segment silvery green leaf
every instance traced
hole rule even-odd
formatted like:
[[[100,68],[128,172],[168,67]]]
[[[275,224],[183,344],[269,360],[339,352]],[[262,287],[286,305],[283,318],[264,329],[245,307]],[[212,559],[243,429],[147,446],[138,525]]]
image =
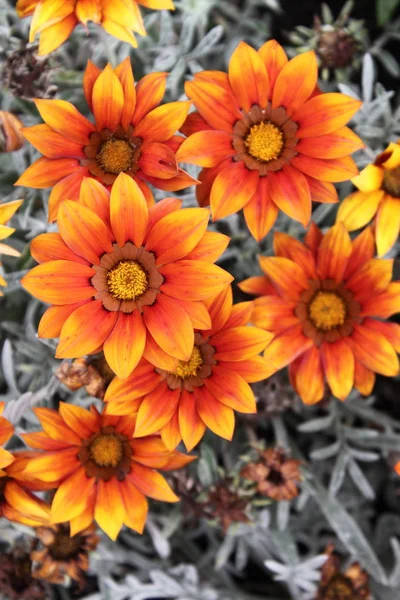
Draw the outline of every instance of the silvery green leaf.
[[[355,460],[349,460],[348,465],[348,471],[353,481],[365,498],[372,501],[375,497],[375,493],[373,489]]]
[[[339,83],[338,86],[339,89],[342,93],[347,95],[353,98],[360,100],[360,98],[358,94],[356,93],[354,89],[347,85],[342,83]]]
[[[314,460],[325,460],[334,456],[338,453],[341,447],[341,441],[336,441],[334,443],[319,449],[315,450],[310,453],[310,457]]]
[[[386,50],[381,49],[374,55],[378,58],[382,65],[392,76],[396,78],[400,77],[400,65],[392,54]]]
[[[396,8],[399,3],[399,0],[377,0],[376,5],[377,16],[378,26],[382,27],[389,21]]]
[[[333,414],[326,415],[328,416],[312,419],[301,424],[296,428],[303,433],[308,433],[320,431],[329,427],[330,427],[333,422],[334,418]]]
[[[329,492],[331,496],[336,496],[340,489],[342,485],[346,475],[346,469],[349,458],[350,458],[347,449],[343,449],[339,454],[336,461],[331,477],[329,485]]]
[[[11,343],[9,339],[6,339],[3,345],[1,360],[3,375],[11,394],[15,396],[16,395],[20,395],[16,381],[15,376],[14,370],[13,351]]]
[[[14,426],[18,424],[25,412],[32,406],[34,399],[34,394],[31,392],[27,392],[20,396],[19,400],[12,400],[7,403],[3,416],[9,420]]]
[[[286,501],[280,501],[277,505],[277,515],[276,513],[278,529],[282,531],[286,530],[289,521],[290,513],[290,502]]]
[[[330,8],[326,3],[322,3],[321,5],[321,9],[323,22],[327,24],[331,24],[334,22],[334,18]]]
[[[222,569],[225,566],[234,550],[235,549],[236,541],[235,537],[228,533],[225,537],[216,554],[215,567],[218,570]]]
[[[218,25],[209,31],[196,47],[192,51],[187,57],[189,59],[198,59],[204,56],[214,48],[224,34],[224,29],[222,25]]]
[[[363,98],[364,102],[368,103],[372,100],[373,92],[374,81],[375,77],[373,60],[370,54],[366,53],[363,58],[362,82],[362,86]]]
[[[155,548],[158,554],[162,558],[167,558],[170,554],[171,551],[169,542],[163,535],[161,531],[150,517],[149,517],[146,524],[146,528],[149,533]]]
[[[360,461],[367,462],[373,462],[380,459],[380,455],[378,453],[374,452],[366,451],[349,447],[348,449],[351,456],[355,458]]]

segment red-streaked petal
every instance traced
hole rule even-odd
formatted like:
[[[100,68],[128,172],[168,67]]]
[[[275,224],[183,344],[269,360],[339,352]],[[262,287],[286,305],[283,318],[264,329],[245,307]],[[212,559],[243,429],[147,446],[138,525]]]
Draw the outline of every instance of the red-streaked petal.
[[[30,246],[31,255],[39,263],[55,260],[66,260],[86,265],[88,265],[87,261],[72,251],[65,243],[59,233],[52,232],[41,234],[33,239]]]
[[[144,495],[154,499],[169,502],[177,502],[179,499],[174,493],[162,475],[151,469],[138,464],[139,463],[132,462],[132,468],[127,477]]]
[[[63,443],[67,440],[69,445],[73,445],[80,446],[81,442],[80,436],[75,432],[70,429],[60,415],[55,410],[42,407],[34,409],[34,411],[40,422],[45,432],[50,438]]]
[[[83,79],[83,88],[86,101],[91,111],[93,112],[92,107],[93,109],[92,102],[92,93],[94,84],[101,72],[101,69],[94,64],[91,60],[88,60]]]
[[[79,307],[91,301],[90,299],[75,303],[59,306],[52,306],[47,309],[40,320],[38,328],[38,336],[41,338],[50,339],[59,337],[63,325],[67,318]]]
[[[245,302],[236,303],[232,308],[231,313],[228,319],[224,325],[224,329],[248,325],[250,321],[254,306],[253,301],[243,301]]]
[[[184,125],[180,128],[180,132],[184,135],[188,137],[198,132],[203,131],[209,131],[213,129],[197,111],[194,111],[189,114],[186,119]]]
[[[216,334],[212,338],[212,344],[216,351],[214,357],[218,361],[239,361],[251,358],[263,351],[267,345],[273,338],[273,334],[257,327],[240,326],[230,328]]]
[[[96,125],[98,132],[108,128],[110,131],[114,132],[120,124],[124,106],[124,92],[120,81],[109,63],[95,81],[92,92],[93,113],[95,117]]]
[[[232,144],[232,136],[225,131],[207,130],[194,133],[184,140],[180,146],[176,154],[176,158],[178,162],[184,162],[197,165],[204,167],[214,167],[224,159],[237,153]]]
[[[310,189],[305,175],[300,171],[288,165],[284,165],[281,170],[273,173],[270,178],[270,183],[269,187],[272,200],[278,207],[282,211],[292,218],[302,223],[305,228],[308,224],[311,216],[311,200]]]
[[[289,300],[298,300],[300,293],[309,287],[307,276],[302,267],[298,265],[291,260],[281,257],[271,257],[259,256],[260,267],[270,280],[273,286],[282,297]]]
[[[55,482],[64,479],[75,472],[79,468],[80,464],[78,457],[78,447],[70,447],[52,452],[48,451],[30,459],[24,471],[28,476],[46,482]]]
[[[174,298],[193,301],[206,300],[208,297],[213,296],[230,284],[234,278],[229,273],[218,266],[205,261],[180,260],[163,266],[158,270],[165,278],[160,290],[165,294]]]
[[[355,365],[354,386],[361,394],[365,396],[369,396],[372,392],[375,382],[376,377],[374,372],[364,367],[361,363],[356,360]]]
[[[253,276],[239,283],[238,287],[244,292],[251,295],[261,296],[266,295],[276,295],[275,289],[272,285],[268,280],[267,276]]]
[[[354,354],[344,339],[338,341],[331,343],[324,342],[321,347],[321,354],[324,371],[329,385],[333,395],[341,400],[345,400],[353,387],[354,375]]]
[[[108,482],[101,479],[97,482],[97,491],[94,515],[96,521],[100,528],[115,542],[125,519],[125,506],[120,489],[124,482],[120,483],[117,479],[113,477]]]
[[[220,171],[213,182],[211,190],[210,201],[213,219],[214,221],[227,216],[236,212],[243,208],[255,194],[257,190],[259,179],[259,174],[257,170],[251,171],[247,169],[243,162],[231,162]]]
[[[135,135],[144,139],[159,142],[164,142],[173,136],[181,127],[185,120],[191,105],[190,101],[171,102],[156,108],[144,116],[142,120],[135,126]]]
[[[337,191],[333,183],[321,181],[312,177],[305,175],[310,189],[311,199],[313,202],[328,203],[335,203],[339,202],[339,199]]]
[[[267,105],[269,90],[269,83],[268,74],[262,59],[254,49],[243,41],[238,44],[231,57],[229,64],[229,81],[239,107],[248,112],[254,104],[263,107]]]
[[[143,323],[142,317],[138,311],[135,311],[131,314],[126,314],[119,312],[117,321],[114,328],[104,343],[103,351],[108,364],[120,379],[124,379],[128,377],[138,364],[143,355],[146,342],[146,329]]]
[[[49,158],[55,159],[58,158],[86,158],[83,149],[83,143],[75,142],[58,133],[46,124],[40,124],[30,127],[24,128],[21,130],[24,136],[40,153]]]
[[[371,228],[368,227],[352,241],[352,253],[348,261],[347,267],[344,276],[345,280],[349,279],[353,274],[362,268],[363,264],[372,259],[375,253],[375,243]]]
[[[254,307],[252,315],[252,323],[257,326],[269,331],[281,331],[299,323],[299,318],[293,313],[296,306],[296,302],[289,302],[277,296],[264,296],[254,300]]]
[[[95,131],[95,126],[87,119],[70,103],[63,100],[56,100],[36,99],[35,103],[38,110],[45,123],[58,133],[70,140],[85,145],[89,143],[89,135]]]
[[[362,303],[368,302],[374,295],[384,292],[388,287],[392,279],[393,265],[393,260],[389,259],[372,259],[364,263],[364,264],[359,270],[352,275],[346,283],[346,287],[353,292],[355,300]]]
[[[131,62],[130,57],[126,57],[114,70],[120,81],[124,92],[124,104],[121,117],[121,126],[126,130],[129,126],[132,120],[135,111],[136,103],[136,92]]]
[[[397,376],[399,369],[399,363],[397,355],[391,343],[385,338],[383,334],[363,326],[364,325],[355,325],[352,335],[349,339],[356,360],[368,369],[386,376]]]
[[[308,137],[301,139],[296,146],[295,150],[300,153],[309,156],[324,159],[331,159],[346,156],[364,147],[364,143],[352,130],[347,127],[342,127],[331,133],[315,137]]]
[[[189,316],[192,322],[194,329],[204,330],[208,330],[212,327],[211,319],[210,315],[204,303],[200,301],[197,302],[193,301],[177,299],[176,300],[182,307]]]
[[[164,143],[164,144],[157,142],[145,142],[141,148],[141,152],[138,164],[144,175],[163,179],[170,179],[178,174],[177,160],[173,151]]]
[[[178,365],[178,359],[173,357],[162,349],[159,345],[154,339],[151,335],[149,330],[147,330],[146,335],[146,345],[143,356],[152,365],[157,367],[166,371],[173,371]]]
[[[303,335],[301,323],[284,331],[276,336],[264,352],[264,358],[271,362],[272,365],[278,370],[287,365],[313,346],[315,342]]]
[[[271,376],[277,370],[267,360],[260,356],[256,356],[244,361],[231,362],[227,361],[222,361],[221,366],[226,369],[232,370],[245,379],[248,383],[252,383],[264,380]]]
[[[385,292],[366,299],[363,303],[361,314],[361,316],[375,316],[381,318],[388,318],[393,315],[400,312],[400,282],[391,282]]]
[[[242,119],[242,114],[238,107],[234,96],[230,86],[226,83],[225,85],[201,78],[196,77],[194,81],[187,81],[185,85],[185,91],[187,96],[193,100],[197,110],[210,126],[216,129],[232,133],[233,126],[236,121]]]
[[[98,428],[97,419],[93,413],[79,406],[62,402],[60,402],[59,408],[59,412],[63,420],[72,431],[74,431],[83,439],[90,437]]]
[[[296,133],[296,137],[300,138],[307,137],[315,137],[320,136],[334,132],[343,127],[354,115],[359,109],[363,102],[340,93],[325,93],[312,98],[298,108],[293,115],[293,120],[300,126]]]
[[[231,286],[228,286],[215,295],[216,296],[211,297],[204,301],[210,315],[212,324],[212,330],[206,335],[218,332],[224,328],[230,316],[232,311],[233,295]]]
[[[83,177],[80,188],[79,203],[86,207],[95,213],[102,221],[108,225],[110,220],[110,193],[101,183],[94,179],[89,177]]]
[[[172,452],[178,445],[181,442],[182,438],[179,426],[179,417],[178,415],[179,409],[177,409],[174,415],[166,425],[162,429],[160,433],[163,441],[166,447]]]
[[[290,367],[297,366],[291,372],[296,390],[305,404],[310,405],[317,403],[323,398],[324,392],[324,376],[321,363],[320,350],[315,345],[301,355]]]
[[[132,120],[132,124],[135,126],[142,120],[144,116],[160,104],[165,92],[166,84],[168,73],[160,72],[155,72],[145,76],[136,84],[136,108]]]
[[[333,159],[321,159],[307,156],[302,154],[299,154],[291,159],[291,164],[299,170],[308,175],[317,179],[328,182],[338,182],[350,179],[356,175],[358,171],[356,164],[353,159],[349,156]]]
[[[58,212],[60,204],[66,199],[73,200],[78,200],[80,196],[81,185],[84,179],[89,173],[86,167],[81,167],[78,171],[74,172],[56,183],[50,193],[48,205],[48,218],[49,222],[57,221]]]
[[[224,368],[219,365],[214,365],[211,377],[204,379],[204,383],[211,395],[227,406],[242,413],[256,413],[256,405],[254,395],[248,383],[237,373]]]
[[[273,201],[271,195],[269,182],[273,178],[260,177],[256,192],[243,208],[246,223],[253,237],[259,242],[268,234],[275,222],[279,211],[278,207]]]
[[[72,174],[81,169],[78,159],[68,158],[52,159],[45,157],[41,157],[26,169],[26,170],[14,184],[16,186],[20,186],[31,187],[37,189],[42,189],[51,187],[64,178]]]
[[[160,377],[155,371],[154,366],[149,363],[145,360],[142,360],[131,375],[127,379],[123,380],[116,378],[112,380],[106,391],[104,401],[118,403],[130,401],[145,395],[157,387]]]
[[[226,249],[230,241],[229,237],[220,233],[212,231],[206,231],[204,235],[192,251],[186,255],[186,259],[201,260],[213,263],[221,256]]]
[[[363,327],[376,331],[382,334],[392,345],[398,354],[400,351],[400,326],[398,323],[390,322],[384,322],[373,319],[368,318],[363,321]]]
[[[314,51],[309,51],[296,56],[284,65],[277,76],[274,87],[272,97],[272,107],[276,108],[283,106],[290,117],[310,97],[315,88],[318,78],[318,64]]]
[[[143,533],[148,511],[148,503],[145,497],[135,486],[129,479],[125,479],[120,485],[120,490],[125,506],[125,513],[124,524],[130,528],[141,534]]]
[[[284,50],[280,44],[274,40],[269,40],[261,46],[258,52],[264,62],[268,73],[270,86],[269,99],[271,99],[277,77],[282,69],[288,61],[288,59]]]
[[[132,178],[122,172],[117,178],[111,190],[110,201],[110,212],[111,226],[118,245],[122,247],[126,242],[131,241],[138,247],[142,246],[148,224],[148,209],[146,201],[142,192],[137,184]]]
[[[199,415],[197,409],[197,402],[193,393],[183,390],[181,396],[178,409],[178,416],[180,432],[187,451],[189,452],[196,446],[203,436],[205,431],[205,425]],[[204,392],[204,385],[202,389]]]
[[[274,237],[273,246],[275,255],[287,258],[298,264],[302,267],[308,278],[313,279],[317,279],[318,277],[314,258],[312,252],[302,243],[298,240],[282,232],[275,232]]]
[[[350,257],[352,253],[352,245],[350,237],[343,224],[339,222],[329,230],[323,239],[319,247],[317,261],[317,267],[322,279],[333,279],[338,283],[342,281]]]
[[[219,401],[210,393],[208,389],[204,387],[199,388],[195,388],[194,394],[196,401],[196,409],[201,419],[204,423],[212,432],[221,437],[228,440],[231,440],[233,436],[235,424],[235,418],[233,409]]]

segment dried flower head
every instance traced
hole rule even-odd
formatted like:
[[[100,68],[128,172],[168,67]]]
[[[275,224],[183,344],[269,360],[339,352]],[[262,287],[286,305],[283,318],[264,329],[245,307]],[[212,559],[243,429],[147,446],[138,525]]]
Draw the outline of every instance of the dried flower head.
[[[249,504],[249,499],[240,495],[239,491],[233,487],[231,479],[224,479],[216,484],[209,492],[207,501],[203,505],[204,515],[208,518],[215,519],[219,521],[224,532],[226,532],[231,524],[239,522],[248,523],[250,520],[246,513],[246,509]]]
[[[369,586],[369,578],[366,572],[362,569],[358,563],[353,563],[343,574],[340,569],[340,562],[338,557],[334,552],[334,548],[333,544],[329,544],[324,552],[329,556],[327,560],[322,567],[321,574],[321,579],[315,600],[371,600],[371,596]]]
[[[39,527],[36,531],[37,540],[35,549],[31,554],[31,558],[34,564],[32,574],[35,579],[43,579],[51,583],[60,584],[64,582],[67,575],[83,586],[85,573],[89,565],[89,553],[97,547],[100,538],[96,535],[96,527],[92,525],[71,537],[69,525],[61,524],[47,527]]]
[[[21,48],[8,53],[4,60],[2,65],[1,80],[5,87],[16,96],[26,100],[30,100],[34,98],[50,99],[54,97],[57,92],[57,86],[52,84],[50,80],[51,72],[49,68],[49,57],[39,57],[37,54],[37,44],[29,45],[23,44]]]
[[[49,596],[43,583],[33,579],[31,571],[32,567],[32,563],[29,552],[19,546],[15,546],[10,552],[0,554],[0,597],[10,600],[46,600]]]
[[[114,375],[105,360],[103,355],[97,358],[90,356],[86,358],[81,358],[75,359],[72,363],[68,362],[63,362],[57,370],[55,374],[58,379],[67,387],[72,391],[76,391],[84,386],[89,395],[100,399],[104,398],[105,391],[112,379]]]
[[[283,500],[289,500],[295,497],[299,494],[299,489],[298,485],[301,480],[301,474],[299,469],[301,461],[288,458],[284,450],[279,448],[270,448],[259,452],[259,460],[248,464],[242,469],[241,474],[243,478],[253,481],[257,484],[256,488],[259,494],[278,501]]]
[[[24,143],[24,138],[21,132],[23,124],[18,118],[8,111],[0,111],[0,152],[11,152],[20,149]]]

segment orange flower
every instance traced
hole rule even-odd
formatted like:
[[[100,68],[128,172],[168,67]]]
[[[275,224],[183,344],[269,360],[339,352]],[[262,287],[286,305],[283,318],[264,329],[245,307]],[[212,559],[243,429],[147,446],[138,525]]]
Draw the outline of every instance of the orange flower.
[[[344,199],[339,208],[337,221],[342,221],[350,232],[366,225],[375,215],[375,234],[378,256],[383,256],[394,245],[398,238],[400,227],[400,140],[396,143],[390,143],[386,150],[377,157],[374,163],[369,165],[356,177],[351,180],[358,190]]]
[[[53,187],[49,200],[49,220],[56,220],[60,202],[66,198],[77,200],[83,176],[91,176],[108,187],[122,171],[134,178],[144,193],[149,204],[154,202],[148,183],[163,190],[174,191],[190,186],[197,181],[178,168],[174,152],[183,138],[174,135],[184,122],[191,102],[172,102],[159,106],[165,91],[167,73],[152,73],[142,78],[135,88],[130,58],[126,58],[114,71],[109,64],[102,71],[89,61],[84,76],[83,86],[86,100],[94,115],[95,124],[88,120],[71,104],[63,100],[37,99],[36,105],[45,123],[23,129],[23,134],[44,156],[31,165],[15,184],[35,188]]]
[[[203,184],[196,189],[200,206],[211,204],[214,221],[243,209],[246,222],[253,236],[259,241],[268,233],[275,221],[279,209],[306,226],[310,220],[312,200],[320,202],[337,202],[338,198],[333,182],[344,181],[357,174],[357,167],[349,155],[363,146],[361,140],[345,125],[361,105],[359,101],[339,93],[322,94],[317,87],[318,66],[314,52],[308,52],[288,60],[282,47],[273,39],[264,44],[258,52],[242,41],[230,59],[228,74],[216,71],[204,71],[196,74],[193,81],[186,83],[186,94],[193,100],[198,112],[190,114],[182,131],[189,136],[182,144],[177,153],[178,160],[203,166],[199,179]]]
[[[33,527],[43,525],[48,523],[50,515],[50,510],[48,505],[33,494],[32,491],[43,491],[50,488],[49,486],[32,477],[25,474],[24,471],[29,461],[35,453],[22,451],[11,455],[12,460],[10,464],[0,471],[0,517],[4,517],[11,521],[21,523]]]
[[[80,203],[65,200],[60,208],[58,221],[60,233],[41,234],[32,242],[31,251],[34,258],[43,263],[30,271],[22,280],[22,285],[37,298],[54,305],[46,311],[39,325],[39,337],[60,337],[56,358],[75,358],[103,349],[108,364],[120,378],[127,378],[143,356],[152,361],[167,354],[179,360],[189,360],[194,344],[194,327],[207,330],[212,322],[203,301],[226,287],[232,280],[231,275],[212,263],[226,248],[228,238],[221,234],[206,232],[209,216],[208,209],[196,208],[180,209],[181,201],[171,198],[158,203],[149,210],[144,197],[135,180],[121,173],[112,188],[110,199],[106,190],[91,178],[83,182]]]
[[[0,205],[0,240],[8,238],[15,230],[15,229],[5,226],[5,224],[14,214],[21,205],[23,201],[21,200],[17,200]],[[20,256],[19,252],[6,244],[0,242],[0,254],[3,254],[16,257]],[[4,278],[0,274],[0,286],[7,286],[7,283]],[[3,295],[0,289],[0,296]],[[1,268],[1,262],[0,265]]]
[[[143,359],[128,379],[122,381],[115,378],[106,391],[107,413],[117,415],[138,414],[134,437],[141,437],[160,431],[163,441],[169,449],[175,448],[182,438],[189,452],[200,440],[207,426],[216,434],[228,440],[232,438],[235,423],[234,410],[244,413],[256,413],[255,397],[248,383],[263,380],[275,371],[268,362],[258,355],[272,338],[271,334],[255,327],[247,327],[252,311],[252,302],[243,302],[232,307],[232,292],[230,286],[208,304],[213,328],[209,330],[195,333],[190,359],[175,364],[169,360],[161,361],[155,366]]]
[[[362,394],[370,395],[375,379],[375,372],[388,376],[398,375],[399,364],[396,352],[400,352],[400,324],[383,321],[400,310],[400,282],[392,282],[393,260],[374,259],[374,239],[369,227],[352,242],[343,224],[338,223],[325,235],[312,223],[303,243],[283,233],[276,233],[274,240],[275,257],[260,257],[260,266],[266,276],[250,278],[240,284],[240,288],[247,293],[263,296],[256,299],[252,320],[254,324],[274,333],[274,338],[265,351],[265,357],[279,369],[289,364],[292,384],[306,404],[316,403],[323,397],[325,378],[333,394],[344,401],[354,385]]]
[[[43,450],[41,455],[31,458],[24,473],[58,487],[51,506],[51,524],[70,522],[72,536],[85,529],[94,521],[115,541],[123,524],[142,534],[146,519],[148,506],[145,496],[168,502],[177,502],[178,498],[165,480],[155,469],[161,469],[167,471],[180,468],[192,461],[194,457],[168,451],[159,437],[153,436],[140,440],[132,438],[136,418],[100,415],[93,405],[89,411],[77,406],[61,403],[59,412],[46,408],[34,409],[45,431],[23,435],[26,443],[34,448]]]
[[[105,31],[118,39],[137,47],[137,42],[133,34],[134,31],[145,37],[146,33],[141,15],[139,5],[155,10],[168,9],[175,9],[172,0],[38,0],[18,0],[16,7],[18,15],[21,18],[33,15],[30,32],[30,42],[34,41],[36,35],[40,35],[39,46],[39,55],[45,55],[55,50],[67,40],[76,26],[80,23],[87,29],[87,23],[91,21],[101,26]]]
[[[12,463],[14,459],[12,454],[1,447],[4,444],[11,438],[14,432],[14,429],[12,425],[8,420],[1,416],[0,417],[0,477],[2,473],[2,469],[3,469]],[[3,412],[5,407],[5,402],[0,402],[0,416]]]

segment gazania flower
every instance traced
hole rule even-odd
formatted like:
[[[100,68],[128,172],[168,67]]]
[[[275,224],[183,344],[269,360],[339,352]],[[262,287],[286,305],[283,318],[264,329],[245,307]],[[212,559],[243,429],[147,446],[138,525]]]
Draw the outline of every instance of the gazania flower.
[[[174,152],[183,138],[174,135],[184,122],[191,102],[173,102],[159,106],[165,91],[167,73],[153,73],[146,76],[135,86],[130,60],[126,58],[115,70],[109,65],[102,71],[89,61],[85,72],[83,86],[87,102],[94,115],[95,124],[88,120],[71,104],[63,100],[36,100],[36,105],[45,123],[23,129],[23,134],[44,156],[31,165],[15,184],[35,188],[53,187],[49,200],[49,220],[55,220],[60,202],[66,198],[77,200],[83,177],[92,177],[108,187],[114,182],[119,173],[124,172],[133,177],[145,194],[149,204],[154,202],[148,183],[164,190],[175,191],[192,185],[195,181],[186,173],[178,168]]]
[[[97,548],[99,538],[96,534],[96,529],[93,524],[74,536],[70,535],[69,527],[64,524],[36,528],[36,549],[32,551],[31,556],[34,566],[32,573],[34,578],[41,579],[56,584],[64,584],[65,576],[69,576],[83,586],[85,573],[89,566],[89,553]]]
[[[94,519],[97,523],[114,541],[123,524],[142,534],[147,514],[147,501],[145,496],[168,502],[177,502],[178,498],[163,477],[154,469],[170,470],[182,467],[195,459],[177,452],[169,452],[159,437],[153,436],[142,439],[132,439],[136,418],[101,415],[93,406],[90,411],[77,406],[61,403],[59,411],[38,407],[35,412],[41,422],[44,431],[23,436],[26,443],[36,449],[44,450],[40,456],[32,457],[24,472],[45,482],[52,482],[58,487],[51,506],[51,524],[71,522],[71,535],[75,535],[90,526]]]
[[[277,448],[268,448],[259,452],[259,460],[248,464],[241,470],[241,476],[248,480],[255,482],[257,491],[261,495],[271,498],[277,501],[286,500],[290,500],[298,496],[299,492],[298,484],[301,482],[301,474],[299,468],[301,461],[289,458],[283,449]]]
[[[50,514],[49,506],[43,501],[35,496],[32,491],[45,491],[49,486],[31,476],[27,476],[24,472],[25,468],[33,454],[32,452],[21,451],[17,452],[12,455],[12,463],[0,470],[0,517],[4,517],[11,521],[21,523],[33,527],[39,526],[48,523]]]
[[[101,26],[106,32],[123,41],[130,43],[133,47],[137,47],[137,42],[134,36],[133,31],[141,35],[146,35],[142,18],[139,8],[140,5],[154,10],[169,9],[175,9],[172,0],[94,0],[18,0],[16,7],[18,15],[21,18],[33,15],[29,41],[33,42],[36,36],[39,35],[39,55],[45,55],[55,50],[67,40],[76,26],[80,23],[87,29],[87,23],[91,21]]]
[[[342,221],[348,230],[352,231],[363,227],[375,216],[375,236],[378,255],[383,256],[394,245],[398,238],[400,227],[400,143],[389,143],[385,151],[378,156],[373,164],[368,165],[358,176],[353,178],[352,183],[360,190],[350,194],[340,205],[336,221]]]
[[[186,83],[186,93],[193,101],[198,112],[190,114],[182,131],[190,137],[182,143],[177,153],[178,160],[204,166],[199,178],[202,183],[196,190],[200,205],[210,204],[214,221],[242,209],[251,234],[260,241],[272,227],[279,210],[307,226],[311,213],[311,201],[336,202],[338,197],[332,182],[344,181],[357,174],[358,170],[350,154],[363,146],[361,140],[345,125],[359,108],[359,101],[339,93],[321,94],[317,87],[318,67],[314,52],[307,52],[288,61],[285,52],[276,41],[270,40],[257,51],[241,41],[230,59],[228,74],[216,71],[204,71],[196,74],[193,81]]]
[[[189,360],[179,361],[177,365],[170,361],[159,362],[155,367],[146,360],[142,360],[129,378],[123,381],[114,378],[106,392],[107,413],[117,415],[138,414],[134,437],[142,437],[159,431],[166,446],[171,449],[175,448],[182,439],[189,451],[201,440],[207,427],[219,436],[231,440],[234,430],[234,410],[244,413],[256,413],[255,397],[248,383],[267,378],[274,370],[270,364],[258,355],[266,346],[272,337],[269,333],[255,327],[247,327],[252,311],[252,303],[242,303],[232,307],[232,292],[230,286],[208,304],[213,328],[207,331],[196,332]]]
[[[226,248],[228,237],[206,232],[209,216],[208,209],[195,208],[181,209],[179,199],[164,199],[149,210],[144,197],[135,181],[122,173],[113,186],[109,201],[106,190],[91,180],[84,181],[80,202],[65,201],[60,208],[58,221],[60,233],[42,234],[33,241],[31,251],[35,259],[43,263],[32,270],[22,279],[22,285],[40,300],[53,304],[45,313],[39,325],[39,337],[60,337],[56,358],[75,358],[103,349],[107,362],[119,377],[124,378],[130,374],[143,355],[157,365],[157,356],[166,354],[179,360],[189,360],[193,349],[194,328],[205,329],[210,328],[210,318],[203,301],[226,287],[232,280],[231,275],[212,263]]]
[[[3,204],[0,205],[0,240],[3,240],[9,237],[9,236],[16,230],[12,228],[5,225],[5,224],[14,214],[21,205],[23,201],[21,200],[14,201]],[[17,257],[21,254],[17,250],[5,244],[0,241],[0,254],[10,255],[11,256]],[[6,286],[7,284],[4,278],[0,274],[0,286]],[[3,295],[0,289],[0,296]],[[1,262],[0,265],[1,268]]]
[[[328,557],[321,570],[321,578],[316,595],[315,600],[372,600],[369,583],[369,577],[366,571],[362,569],[359,563],[352,563],[343,573],[341,570],[339,557],[335,554],[333,544],[329,544],[325,550]]]
[[[274,338],[263,355],[278,369],[290,364],[291,383],[306,404],[316,403],[323,397],[325,379],[335,397],[344,400],[354,385],[361,393],[367,395],[371,393],[376,373],[388,376],[397,376],[399,365],[397,354],[400,350],[400,324],[383,321],[400,310],[400,282],[392,282],[393,260],[374,259],[374,240],[369,227],[352,242],[343,224],[339,222],[324,235],[313,223],[306,236],[304,244],[284,233],[276,233],[274,240],[275,257],[260,257],[260,265],[266,276],[251,278],[239,284],[242,290],[262,297],[256,299],[252,323],[274,333]]]

